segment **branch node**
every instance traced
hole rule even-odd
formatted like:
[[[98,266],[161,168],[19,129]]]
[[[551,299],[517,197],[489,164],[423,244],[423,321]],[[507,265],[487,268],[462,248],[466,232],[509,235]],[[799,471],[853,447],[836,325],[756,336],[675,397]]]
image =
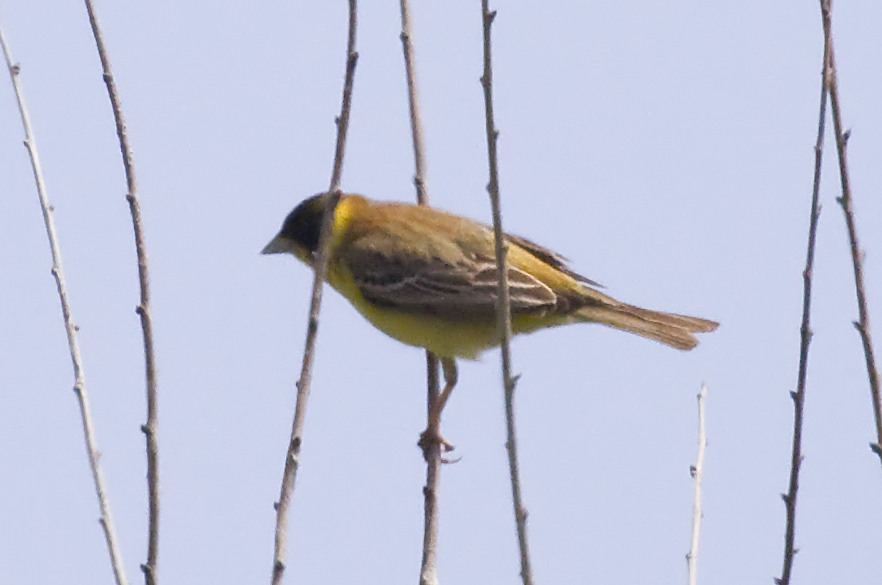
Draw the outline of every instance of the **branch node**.
[[[812,329],[807,325],[805,327],[801,327],[801,332],[804,337],[805,337],[807,342],[810,342],[813,337],[814,333]]]

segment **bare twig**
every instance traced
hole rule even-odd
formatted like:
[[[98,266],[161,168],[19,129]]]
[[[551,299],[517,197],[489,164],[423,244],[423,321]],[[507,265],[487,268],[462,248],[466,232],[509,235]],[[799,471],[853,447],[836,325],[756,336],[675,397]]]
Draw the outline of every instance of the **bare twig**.
[[[810,326],[810,314],[814,256],[817,227],[820,211],[819,196],[828,91],[826,77],[830,52],[829,39],[825,36],[823,59],[822,78],[817,135],[815,147],[815,161],[805,268],[803,272],[804,288],[802,322],[800,329],[800,352],[797,387],[791,394],[794,404],[794,415],[791,466],[788,492],[782,495],[786,510],[785,544],[782,576],[775,581],[781,585],[789,584],[795,552],[795,530],[797,495],[799,484],[799,474],[803,458],[802,453],[802,438],[803,416],[809,347],[813,333]]]
[[[483,46],[483,73],[481,79],[484,94],[489,173],[489,182],[487,187],[490,197],[492,209],[498,279],[498,295],[497,314],[501,340],[502,373],[505,397],[507,436],[507,447],[510,471],[514,512],[520,551],[521,575],[524,585],[532,585],[533,581],[526,526],[527,512],[522,500],[514,409],[514,394],[517,378],[511,372],[510,340],[512,335],[508,278],[506,263],[507,250],[502,223],[499,192],[497,147],[498,133],[495,124],[493,106],[492,82],[491,28],[496,12],[488,9],[488,0],[482,0]]]
[[[137,192],[132,155],[122,111],[121,102],[105,47],[102,33],[91,0],[84,0],[103,71],[103,77],[111,103],[125,171],[127,186],[126,197],[132,217],[140,287],[140,299],[136,311],[141,321],[145,360],[146,393],[147,411],[146,423],[140,427],[146,439],[148,495],[148,542],[147,561],[141,565],[147,585],[154,585],[156,581],[158,550],[160,508],[157,430],[157,389],[153,332],[150,305],[150,286],[143,226]]]
[[[355,69],[358,57],[356,50],[357,0],[349,0],[349,13],[346,70],[340,116],[336,117],[337,133],[335,154],[330,185],[321,227],[318,254],[314,261],[314,277],[305,344],[300,377],[297,383],[297,396],[290,440],[286,455],[279,500],[274,504],[277,514],[274,538],[274,551],[272,575],[272,585],[280,585],[284,573],[287,536],[287,518],[299,463],[304,421],[310,388],[323,286],[326,276],[329,253],[329,238],[333,221],[333,211],[340,197],[340,186],[351,105],[351,99]]]
[[[699,426],[698,431],[698,452],[695,465],[689,469],[694,482],[694,491],[692,525],[692,535],[689,553],[686,555],[688,567],[688,585],[696,585],[697,579],[697,560],[700,526],[702,515],[702,485],[704,454],[707,441],[705,423],[705,406],[707,391],[707,387],[704,383],[697,397]]]
[[[408,91],[409,114],[411,125],[415,170],[414,180],[417,202],[421,205],[428,205],[428,193],[425,174],[426,161],[423,137],[412,35],[409,0],[400,0],[401,28],[400,38],[402,43]],[[420,585],[434,585],[438,584],[436,562],[438,523],[438,492],[442,460],[440,440],[426,440],[423,445],[427,468],[426,483],[423,489],[424,499],[424,528],[423,545],[420,575]],[[427,413],[431,413],[439,398],[438,361],[434,355],[427,351]],[[426,438],[441,436],[440,429],[427,428]],[[429,425],[432,425],[432,417],[428,416]]]
[[[838,201],[844,212],[850,244],[859,314],[859,320],[853,323],[860,335],[864,350],[866,365],[869,381],[876,428],[876,442],[869,444],[882,463],[882,399],[878,369],[876,364],[869,322],[868,308],[863,277],[863,252],[860,247],[857,235],[846,155],[847,142],[850,131],[843,130],[834,54],[832,41],[831,0],[821,0],[821,6],[825,38],[825,43],[829,45],[829,59],[825,75],[829,91],[839,164],[842,194]]]
[[[422,133],[422,121],[420,111],[419,96],[416,75],[414,51],[412,43],[412,28],[410,18],[410,11],[409,0],[400,0],[401,23],[402,29],[400,36],[403,50],[408,90],[408,98],[415,166],[414,184],[418,203],[422,205],[428,205],[428,195],[425,176],[426,161],[424,143]]]
[[[437,543],[439,511],[438,500],[438,493],[442,460],[440,440],[433,440],[424,442],[423,447],[427,467],[426,476],[426,483],[423,489],[424,501],[424,529],[422,555],[419,581],[420,585],[437,585]],[[427,385],[428,391],[427,412],[431,413],[433,407],[439,399],[438,359],[427,350]],[[427,428],[426,437],[440,437],[440,429]]]
[[[76,325],[71,314],[62,264],[62,259],[53,217],[53,208],[49,203],[36,144],[19,78],[20,66],[14,63],[1,28],[0,29],[0,43],[17,100],[25,136],[24,145],[29,155],[52,257],[53,264],[51,272],[55,280],[61,306],[75,378],[74,389],[79,405],[86,449],[88,456],[100,512],[99,522],[103,530],[114,576],[117,585],[126,585],[127,581],[99,461],[99,454],[85,381]]]

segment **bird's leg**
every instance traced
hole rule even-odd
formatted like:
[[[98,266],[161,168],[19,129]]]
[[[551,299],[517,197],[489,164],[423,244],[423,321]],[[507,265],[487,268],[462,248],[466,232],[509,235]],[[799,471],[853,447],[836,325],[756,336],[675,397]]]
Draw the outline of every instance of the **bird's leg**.
[[[458,375],[456,365],[454,359],[450,358],[443,358],[441,361],[445,383],[444,389],[438,396],[434,405],[431,406],[429,414],[429,423],[440,429],[440,420],[443,409],[458,380]]]
[[[444,439],[440,433],[440,423],[441,415],[445,405],[457,382],[457,370],[454,358],[440,358],[445,382],[444,388],[428,406],[428,424],[426,429],[421,435],[418,443],[424,452],[424,456],[428,454],[428,448],[434,443],[438,443],[446,452],[454,449],[453,445]]]

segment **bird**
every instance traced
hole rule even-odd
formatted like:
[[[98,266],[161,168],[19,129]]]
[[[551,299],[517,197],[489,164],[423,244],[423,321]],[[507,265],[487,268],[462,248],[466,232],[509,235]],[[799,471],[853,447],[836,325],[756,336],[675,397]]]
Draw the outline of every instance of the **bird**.
[[[339,194],[331,222],[327,282],[376,328],[402,343],[427,349],[440,359],[446,385],[429,411],[429,428],[439,428],[441,413],[457,381],[456,359],[475,359],[484,351],[501,344],[497,319],[498,279],[493,228],[486,224],[425,205],[373,200],[357,194]],[[512,334],[522,334],[573,323],[598,323],[648,338],[680,350],[690,350],[699,343],[694,334],[713,331],[719,323],[706,319],[652,310],[621,302],[598,290],[601,285],[569,269],[566,258],[521,236],[505,234],[507,275],[509,284]],[[263,254],[289,253],[314,269],[318,253],[321,228],[330,191],[306,198],[288,214],[276,236],[262,249]]]

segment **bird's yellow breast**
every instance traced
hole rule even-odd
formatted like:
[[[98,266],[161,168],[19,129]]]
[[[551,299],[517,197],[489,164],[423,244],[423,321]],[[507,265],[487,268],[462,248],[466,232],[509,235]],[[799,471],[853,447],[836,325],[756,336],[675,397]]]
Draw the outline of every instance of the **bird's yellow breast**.
[[[495,318],[490,320],[469,319],[455,320],[424,314],[413,314],[375,305],[366,300],[359,291],[347,269],[338,262],[329,266],[327,278],[328,283],[343,296],[375,327],[387,335],[406,344],[427,349],[439,357],[475,359],[484,351],[498,345],[500,338]],[[539,329],[574,322],[570,316],[517,315],[512,318],[512,329],[514,334],[528,333]]]
[[[328,283],[348,300],[356,310],[360,313],[373,325],[387,335],[406,344],[426,348],[441,357],[460,357],[474,359],[484,350],[494,345],[497,337],[495,323],[475,323],[452,322],[428,315],[416,315],[374,305],[365,299],[359,291],[347,269],[339,264],[329,266]]]
[[[349,301],[352,306],[380,331],[405,344],[426,348],[441,357],[459,357],[473,359],[484,350],[498,343],[496,322],[455,322],[428,315],[418,315],[377,306],[366,300],[359,290],[351,273],[339,259],[335,259],[329,264],[327,278],[328,283]],[[331,245],[333,249],[340,245],[344,239],[357,208],[365,205],[361,199],[350,197],[343,197],[335,210]]]

